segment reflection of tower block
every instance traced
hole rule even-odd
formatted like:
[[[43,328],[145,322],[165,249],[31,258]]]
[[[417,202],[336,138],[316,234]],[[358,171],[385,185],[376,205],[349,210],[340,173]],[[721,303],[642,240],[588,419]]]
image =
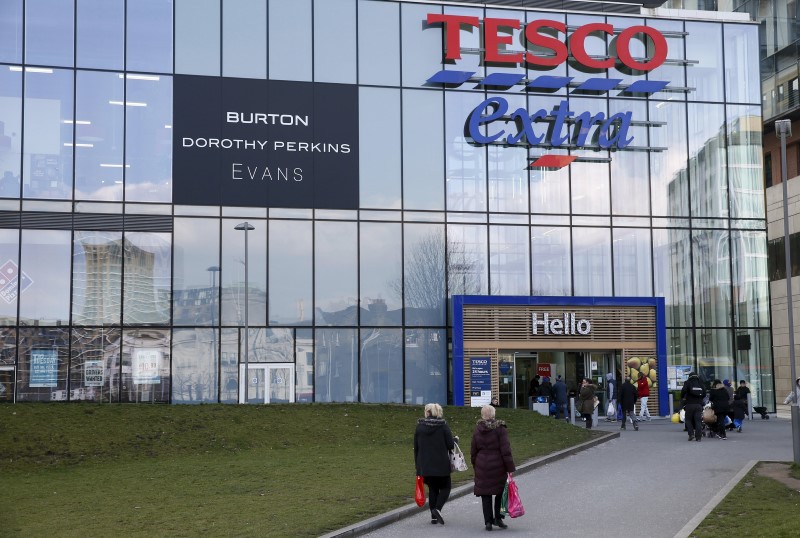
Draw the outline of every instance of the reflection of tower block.
[[[30,175],[31,187],[34,192],[41,193],[56,193],[62,190],[61,160],[59,155],[32,154],[30,160]]]
[[[145,323],[159,321],[161,317],[157,307],[163,299],[156,293],[154,280],[155,260],[155,254],[144,250],[127,241],[124,246],[125,252],[125,275],[124,302],[129,321],[135,323]]]
[[[92,324],[118,320],[119,315],[121,288],[120,276],[122,269],[122,250],[121,241],[115,240],[95,243],[85,240],[80,242],[86,259],[84,301],[83,310],[75,316],[82,323]]]

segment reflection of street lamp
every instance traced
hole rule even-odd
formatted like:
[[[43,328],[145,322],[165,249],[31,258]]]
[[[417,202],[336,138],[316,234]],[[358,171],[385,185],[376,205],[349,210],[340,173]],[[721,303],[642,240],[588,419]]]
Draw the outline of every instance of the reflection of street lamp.
[[[211,273],[212,280],[211,291],[211,317],[212,339],[212,355],[215,369],[219,366],[217,363],[217,346],[216,339],[215,316],[215,312],[217,308],[217,302],[216,275],[220,270],[220,266],[210,266],[206,270]]]
[[[793,305],[792,286],[792,265],[790,245],[788,206],[788,189],[787,185],[788,179],[786,155],[786,138],[791,136],[791,120],[779,120],[775,122],[775,131],[780,139],[781,149],[781,177],[783,193],[783,205],[785,265],[786,275],[788,327],[789,345],[789,356],[791,371],[792,392],[795,396],[794,401],[791,406],[791,414],[794,462],[800,465],[800,409],[798,399],[796,395],[796,375],[794,341]]]
[[[244,267],[245,304],[244,307],[244,322],[245,344],[244,348],[245,380],[244,394],[240,394],[239,403],[245,403],[249,380],[248,375],[249,352],[248,345],[249,336],[248,323],[249,298],[248,293],[249,289],[248,276],[248,231],[254,230],[254,226],[246,221],[235,226],[234,230],[245,231],[244,235],[245,243],[244,248],[245,252]]]

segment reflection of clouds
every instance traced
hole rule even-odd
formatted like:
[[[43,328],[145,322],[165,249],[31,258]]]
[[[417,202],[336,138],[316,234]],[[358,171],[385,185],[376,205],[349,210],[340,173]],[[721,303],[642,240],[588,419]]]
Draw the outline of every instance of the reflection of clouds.
[[[80,185],[76,185],[75,194],[75,200],[94,200],[117,201],[122,200],[122,184],[105,185],[97,189],[89,190],[83,190]]]
[[[135,183],[131,182],[129,177],[125,184],[125,199],[129,202],[161,202],[168,203],[172,201],[172,196],[171,179],[165,179],[163,183],[144,182],[140,183]]]

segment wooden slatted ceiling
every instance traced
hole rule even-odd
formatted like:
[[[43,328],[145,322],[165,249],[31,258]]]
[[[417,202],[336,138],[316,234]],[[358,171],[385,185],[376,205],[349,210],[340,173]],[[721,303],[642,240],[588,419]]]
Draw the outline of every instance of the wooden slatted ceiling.
[[[496,306],[466,305],[463,312],[463,327],[465,344],[470,341],[563,342],[567,341],[574,342],[584,341],[593,342],[649,342],[654,345],[656,338],[655,308],[649,307],[545,307]],[[555,318],[563,319],[564,313],[575,314],[577,320],[586,319],[591,322],[591,331],[590,335],[570,334],[545,334],[541,325],[537,327],[537,335],[533,334],[532,315],[535,311],[540,321],[546,312],[551,320]]]

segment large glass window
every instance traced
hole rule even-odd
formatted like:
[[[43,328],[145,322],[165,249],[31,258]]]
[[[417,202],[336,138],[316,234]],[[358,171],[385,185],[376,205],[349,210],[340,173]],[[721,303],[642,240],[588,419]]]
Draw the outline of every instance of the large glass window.
[[[412,90],[402,90],[402,124],[403,136],[402,140],[403,204],[404,209],[421,209],[440,210],[444,209],[444,151],[443,114],[443,93],[436,91]]]
[[[767,248],[766,233],[762,231],[733,231],[731,238],[733,259],[734,306],[735,322],[738,327],[767,327],[769,323],[769,291],[767,271]]]
[[[171,73],[173,64],[173,0],[138,0],[134,2],[126,2],[127,12],[126,53],[126,68],[131,71]]]
[[[121,200],[123,195],[123,155],[124,115],[123,107],[113,104],[124,100],[124,82],[120,74],[94,71],[77,71],[77,80],[75,132],[75,198],[94,200]]]
[[[666,309],[666,322],[667,326],[684,327],[692,327],[692,278],[691,255],[689,231],[680,229],[653,229],[653,245],[654,295],[664,297]]]
[[[461,92],[446,92],[445,97],[445,137],[447,208],[452,211],[486,211],[487,206],[486,183],[486,147],[472,145],[465,137],[464,123],[470,112],[484,100],[484,96],[480,94]]]
[[[376,88],[359,88],[359,150],[360,206],[364,208],[376,208],[397,209],[401,208],[401,149],[400,90]]]
[[[216,359],[217,333],[216,329],[174,329],[172,337],[172,403],[216,403],[218,399],[218,367]]]
[[[358,296],[358,228],[355,222],[334,222],[318,221],[315,226],[315,325],[347,325],[352,326],[357,324]]]
[[[222,68],[223,76],[249,78],[265,79],[267,74],[267,6],[268,2],[260,0],[228,0],[223,2],[222,27],[223,36],[222,51],[223,59]]]
[[[173,324],[178,325],[212,325],[217,315],[217,307],[215,284],[216,271],[211,269],[219,266],[219,219],[175,218],[174,223],[173,313]]]
[[[762,128],[760,106],[728,106],[726,110],[727,114],[726,128],[728,140],[727,153],[731,203],[731,218],[756,218],[763,219],[765,215],[765,206],[764,183],[762,179]]]
[[[311,222],[304,221],[272,220],[269,227],[269,292],[268,323],[272,325],[305,325],[310,324],[313,314],[312,237],[313,231]]]
[[[487,148],[488,167],[488,194],[489,212],[504,212],[527,213],[529,197],[528,190],[528,149],[521,145],[517,147],[506,147],[498,145],[492,145]],[[526,107],[526,99],[522,96],[502,96],[508,101],[510,111]],[[507,130],[514,130],[511,123],[507,123]]]
[[[220,0],[176,0],[175,9],[175,73],[215,76],[220,75],[220,14]]]
[[[415,405],[423,405],[428,402],[442,402],[447,401],[447,370],[446,341],[444,329],[405,329],[405,403]]]
[[[655,28],[666,34],[667,48],[667,62],[649,72],[648,80],[669,81],[671,87],[685,87],[685,76],[686,68],[683,64],[685,49],[683,35],[683,22],[678,20],[648,19],[644,22],[647,26]],[[671,100],[685,100],[685,93],[674,93],[669,95]]]
[[[69,374],[70,400],[75,401],[107,402],[118,401],[120,376],[120,329],[102,328],[100,329],[72,329],[71,334],[71,348]]]
[[[293,363],[295,343],[294,336],[294,330],[290,328],[259,328],[255,329],[250,329],[249,358],[249,362],[258,363]],[[241,356],[244,356],[244,349],[242,344]]]
[[[356,0],[314,0],[314,81],[319,82],[356,83],[356,42],[357,38],[356,25]]]
[[[772,343],[769,330],[765,329],[759,330],[746,330],[738,329],[736,333],[736,379],[746,381],[751,391],[753,405],[765,406],[771,409],[777,403],[774,390]],[[781,402],[785,395],[780,395]]]
[[[86,231],[76,231],[73,243],[73,274],[72,313],[73,325],[105,325],[120,324],[121,315],[123,246],[121,232]]]
[[[617,228],[613,230],[614,284],[614,292],[616,296],[635,296],[652,297],[652,283],[651,242],[649,229]]]
[[[296,329],[296,336],[295,362],[296,382],[295,400],[299,403],[310,403],[314,401],[314,352],[313,329]]]
[[[732,331],[728,329],[717,329],[704,328],[696,330],[697,366],[700,377],[710,383],[714,380],[735,379],[734,374]]]
[[[172,191],[172,78],[163,76],[141,76],[128,74],[126,103],[112,103],[118,106],[126,104],[126,146],[125,197],[126,201],[170,202]]]
[[[369,0],[358,0],[358,75],[360,84],[385,85],[398,85],[400,81],[400,68],[399,64],[400,52],[399,3],[391,2],[377,2]]]
[[[651,207],[653,215],[685,216],[689,214],[689,196],[686,107],[684,103],[669,101],[650,103],[650,121],[656,123],[650,130],[650,145],[660,149],[650,152]]]
[[[168,403],[170,399],[171,378],[170,373],[170,333],[168,329],[145,328],[132,328],[123,331],[122,344],[122,371],[119,401],[134,403]]]
[[[0,153],[0,198],[20,198],[20,179],[22,116],[22,69],[15,66],[0,66],[0,144],[4,149]],[[0,6],[0,12],[4,9]]]
[[[48,230],[23,230],[20,266],[21,275],[23,280],[20,284],[20,324],[31,325],[68,325],[70,308],[70,270],[72,255],[70,231]]]
[[[73,66],[74,56],[73,42],[74,38],[74,0],[25,0],[25,60],[28,64],[52,66],[62,66],[69,67]]]
[[[65,401],[69,398],[68,389],[69,330],[61,328],[30,327],[19,329],[17,374],[16,383],[16,402],[36,401],[40,402],[57,401]]]
[[[490,287],[492,294],[501,295],[530,295],[529,275],[530,253],[529,255],[530,243],[527,226],[490,226],[489,234],[490,262]]]
[[[489,294],[488,283],[488,259],[487,230],[485,226],[462,225],[447,225],[447,248],[448,296],[457,295],[470,295]]]
[[[268,22],[269,26],[268,36],[269,70],[269,79],[304,81],[310,81],[312,77],[312,14],[311,0],[271,0],[269,4]]]
[[[70,199],[72,195],[73,131],[73,71],[53,69],[27,69],[25,75],[23,192],[26,198]]]
[[[687,86],[694,89],[686,95],[689,101],[713,101],[720,102],[724,100],[724,77],[722,56],[723,52],[722,25],[717,23],[693,22],[685,22],[685,31],[686,57],[695,62],[687,66]]]
[[[441,28],[436,26],[425,27],[424,31],[420,31],[421,26],[427,19],[428,13],[441,13],[442,7],[434,5],[421,5],[406,3],[400,3],[402,26],[402,85],[410,87],[420,87],[435,73],[442,69],[443,45]]]
[[[694,297],[696,309],[696,326],[713,327],[723,327],[731,325],[731,314],[730,310],[731,290],[729,234],[724,230],[694,230],[692,234],[692,240],[694,276]]]
[[[242,220],[223,219],[222,228],[222,261],[220,277],[221,291],[221,317],[223,325],[244,326],[245,292],[244,264],[245,256],[245,231],[234,229]],[[255,228],[247,232],[248,284],[248,323],[252,326],[267,326],[267,222],[263,220],[252,220],[248,222]]]
[[[572,294],[571,245],[570,228],[564,227],[531,227],[532,286],[531,295],[544,295],[567,296]]]
[[[402,297],[398,284],[402,281],[402,258],[401,225],[392,223],[362,223],[360,231],[360,289],[361,325],[400,325],[402,321],[401,315]]]
[[[77,0],[77,67],[105,69],[122,69],[124,64],[124,12],[125,0]]]
[[[406,325],[427,325],[440,326],[445,324],[445,258],[447,249],[445,245],[444,224],[404,224],[404,276],[405,320]]]
[[[735,103],[759,103],[761,90],[759,72],[753,67],[759,64],[759,50],[758,27],[754,25],[732,24],[723,24],[724,40],[726,100]]]
[[[0,5],[0,61],[12,63],[21,63],[22,55],[23,0],[5,0]]]
[[[220,403],[238,403],[238,398],[239,375],[240,339],[241,329],[236,328],[226,329],[222,328],[220,334]]]
[[[610,214],[610,193],[609,166],[596,162],[580,162],[576,161],[570,165],[571,179],[571,187],[572,213],[579,214]],[[606,100],[582,98],[580,99],[570,99],[570,109],[576,111],[587,111],[593,116],[601,112],[605,117],[608,113]],[[577,150],[575,154],[593,157],[602,156],[608,156],[607,152],[597,152],[586,150]],[[578,126],[572,125],[572,137],[576,136],[575,130]]]
[[[648,159],[647,152],[641,151],[619,151],[614,153],[610,164],[611,182],[611,199],[612,213],[616,215],[650,215],[650,201]],[[647,107],[645,101],[621,100],[611,100],[609,104],[609,115],[618,113],[631,112],[633,118],[647,118]],[[632,125],[628,131],[628,136],[633,138],[632,146],[645,147],[649,145],[648,134],[648,127],[639,125]]]
[[[573,260],[574,282],[574,294],[580,296],[612,296],[612,274],[610,229],[604,228],[573,228]]]
[[[171,249],[171,235],[164,233],[152,233],[126,232],[124,238],[124,272],[123,323],[128,324],[167,324],[170,319]]]
[[[19,252],[19,231],[10,229],[0,229],[0,325],[16,325],[17,317],[17,304],[20,291],[25,291],[30,285],[30,278],[20,272],[18,260]]]
[[[729,213],[728,209],[728,190],[725,135],[724,105],[702,104],[688,104],[689,125],[689,167],[691,186],[691,199],[692,217],[727,217]]]
[[[360,373],[361,401],[367,403],[403,403],[403,360],[402,329],[372,328],[362,328],[360,339],[360,358],[361,362]]]
[[[316,329],[315,334],[315,340],[316,362],[314,372],[315,402],[352,402],[357,400],[358,390],[358,367],[357,358],[359,346],[357,329],[337,329]]]

